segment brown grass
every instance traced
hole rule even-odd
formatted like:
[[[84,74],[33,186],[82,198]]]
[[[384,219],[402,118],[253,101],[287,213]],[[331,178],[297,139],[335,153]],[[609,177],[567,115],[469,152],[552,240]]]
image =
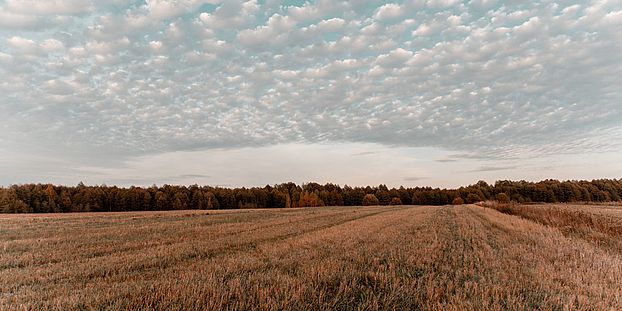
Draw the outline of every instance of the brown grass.
[[[183,211],[179,212],[0,216],[0,309],[64,310],[183,309],[267,309],[382,310],[425,309],[432,310],[583,309],[622,309],[622,259],[619,254],[578,236],[563,233],[558,228],[477,206],[465,205],[454,207],[403,207],[325,208],[285,210],[250,210],[227,212]],[[622,217],[617,211],[601,211],[608,217]]]
[[[614,251],[622,254],[622,208],[617,205],[596,205],[556,204],[523,205],[515,204],[498,204],[494,202],[486,202],[482,205],[493,208],[503,213],[514,215],[537,222],[544,225],[556,228],[565,235],[584,239],[592,243],[600,246],[609,251]]]

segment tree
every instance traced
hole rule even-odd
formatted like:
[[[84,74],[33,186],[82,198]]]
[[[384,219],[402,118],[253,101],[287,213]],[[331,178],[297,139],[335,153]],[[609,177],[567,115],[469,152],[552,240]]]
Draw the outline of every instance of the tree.
[[[290,189],[290,199],[291,207],[300,207],[300,190],[296,187],[297,188]]]
[[[402,185],[398,191],[400,199],[401,200],[403,204],[410,205],[412,202],[412,196]]]
[[[180,210],[187,209],[189,200],[187,195],[183,192],[176,192],[174,196],[173,205],[173,209],[176,210]]]
[[[219,209],[220,207],[219,202],[214,194],[214,193],[208,191],[208,192],[205,193],[205,198],[207,201],[207,208],[210,209]]]
[[[142,207],[140,207],[144,210],[151,210],[152,208],[151,199],[151,195],[147,190],[143,190],[141,191],[142,201]]]
[[[291,182],[272,186],[245,188],[225,188],[193,185],[189,187],[165,185],[160,187],[154,185],[148,188],[135,187],[125,188],[102,186],[87,186],[81,183],[74,187],[56,186],[49,184],[33,184],[15,185],[8,188],[0,187],[0,212],[38,212],[111,211],[194,209],[257,207],[336,206],[404,204],[437,205],[472,203],[484,200],[497,200],[502,203],[512,202],[527,202],[622,201],[622,179],[616,180],[603,179],[588,181],[559,181],[550,179],[537,182],[499,180],[492,185],[482,181],[472,185],[455,189],[444,189],[425,187],[390,189],[385,185],[361,187],[341,186],[329,183],[322,185],[315,183],[305,184],[301,187]]]
[[[207,199],[206,201],[205,195],[202,190],[198,189],[191,189],[192,193],[190,203],[191,208],[194,209],[198,209],[202,210],[207,209]]]
[[[32,212],[28,205],[18,198],[16,191],[16,189],[12,187],[7,191],[3,191],[0,195],[0,212],[7,213],[25,213]]]
[[[411,202],[414,205],[423,205],[425,204],[423,199],[422,194],[420,191],[414,191],[416,192],[412,195]]]
[[[364,206],[372,206],[379,205],[379,201],[376,197],[375,195],[370,193],[371,194],[367,194],[363,197],[362,204]]]
[[[504,193],[500,193],[498,194],[497,195],[497,201],[502,204],[505,204],[510,203],[510,199],[508,195]]]
[[[271,199],[272,197],[271,203],[269,207],[276,208],[284,208],[288,207],[289,201],[288,195],[277,189],[273,189],[271,192]]]
[[[393,197],[390,202],[390,205],[403,205],[402,202],[402,200],[398,197]]]
[[[167,196],[163,191],[158,190],[155,195],[156,206],[156,210],[165,210],[170,209]]]
[[[365,195],[365,191],[363,189],[359,188],[354,188],[354,189],[347,186],[345,186],[342,194],[344,203],[347,206],[357,206],[362,204],[362,201]]]
[[[470,204],[476,203],[477,202],[482,201],[481,197],[478,195],[474,193],[469,193],[467,197],[467,202]]]
[[[51,212],[60,212],[60,210],[57,206],[56,201],[57,196],[54,188],[53,185],[49,184],[46,188],[45,192],[47,197],[47,203],[49,208]]]
[[[243,188],[236,191],[235,197],[237,202],[237,204],[236,204],[238,208],[255,208],[257,207],[256,200],[254,193],[247,189]]]
[[[60,199],[61,211],[64,212],[68,212],[72,211],[72,202],[71,197],[68,191],[64,189],[62,189],[60,195]]]
[[[301,207],[313,207],[324,206],[324,204],[319,198],[317,194],[307,191],[303,191],[303,192],[300,198],[299,205]]]
[[[381,185],[377,191],[376,190],[375,195],[378,200],[380,205],[389,205],[391,201],[391,196],[388,190],[386,190],[386,186],[382,185]]]

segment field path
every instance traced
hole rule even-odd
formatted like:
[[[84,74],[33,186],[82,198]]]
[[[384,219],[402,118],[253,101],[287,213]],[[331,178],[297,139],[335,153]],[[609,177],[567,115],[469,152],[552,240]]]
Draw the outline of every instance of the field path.
[[[562,233],[558,229],[478,206],[466,205],[454,207],[403,206],[399,207],[341,207],[282,210],[192,211],[137,213],[0,216],[0,310],[27,309],[81,310],[86,309],[198,309],[315,309],[336,310],[422,309],[427,310],[588,309],[611,310],[622,309],[622,254]]]

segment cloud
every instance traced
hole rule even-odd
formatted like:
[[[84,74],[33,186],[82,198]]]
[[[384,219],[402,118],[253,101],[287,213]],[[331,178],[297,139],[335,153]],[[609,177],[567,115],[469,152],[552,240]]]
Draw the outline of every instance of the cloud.
[[[447,8],[455,5],[459,2],[456,0],[428,0],[426,4],[428,8],[440,9]]]
[[[380,55],[377,57],[376,62],[379,65],[383,67],[396,67],[403,64],[413,56],[413,52],[400,48],[398,48],[393,50],[386,54]]]
[[[435,161],[442,163],[447,163],[459,161],[455,159],[438,159]]]
[[[320,21],[317,25],[317,28],[323,31],[333,32],[338,30],[342,28],[345,24],[346,23],[344,19],[338,18],[333,18],[329,19]]]
[[[403,177],[404,181],[418,181],[428,179],[428,177],[411,176],[409,177]]]
[[[211,176],[203,174],[184,174],[177,176],[180,178],[206,178],[211,177]]]
[[[40,23],[40,19],[36,16],[22,14],[18,14],[8,11],[4,8],[0,8],[0,26],[12,29],[32,29],[37,27]]]
[[[54,39],[45,39],[40,45],[40,46],[44,51],[51,52],[60,50],[64,49],[64,45],[61,41]]]
[[[0,141],[9,150],[20,150],[25,145],[35,146],[43,154],[91,153],[99,157],[122,158],[183,151],[272,146],[281,144],[372,143],[388,147],[431,147],[469,156],[451,164],[452,156],[431,158],[448,167],[467,160],[522,159],[589,150],[610,151],[619,149],[622,111],[622,75],[622,38],[619,29],[622,6],[614,1],[590,1],[578,4],[527,3],[484,1],[408,1],[400,4],[363,1],[313,1],[287,6],[273,1],[150,1],[138,4],[119,0],[109,5],[95,1],[10,1],[0,2],[0,106]],[[500,165],[476,164],[486,169]]]
[[[29,15],[68,15],[84,13],[90,11],[93,6],[90,0],[49,0],[45,1],[27,0],[6,0],[6,7],[9,11],[20,14]]]
[[[396,4],[390,3],[392,4],[386,4],[380,7],[376,10],[376,12],[373,17],[378,20],[390,20],[398,18],[404,15],[405,11],[403,7],[397,4]]]
[[[471,171],[473,172],[485,172],[498,171],[509,170],[517,168],[516,166],[481,166],[475,169]]]
[[[17,36],[13,36],[7,40],[7,43],[20,52],[27,53],[32,53],[36,52],[38,47],[36,43],[32,40],[24,38]]]
[[[254,21],[255,15],[259,9],[259,5],[256,0],[246,1],[247,2],[235,1],[226,1],[221,5],[212,13],[204,12],[200,13],[199,20],[208,27],[216,29],[220,29],[235,28],[245,26]]]
[[[81,178],[86,184],[149,185],[154,184],[172,183],[189,185],[196,183],[224,184],[232,186],[262,186],[289,181],[300,183],[312,181],[324,182],[329,180],[342,185],[346,184],[357,186],[377,183],[381,181],[390,185],[399,185],[405,182],[399,173],[418,174],[420,170],[412,167],[412,156],[427,152],[425,150],[413,148],[387,150],[372,157],[354,157],[350,155],[376,150],[381,146],[374,144],[344,143],[338,144],[298,144],[294,143],[260,147],[250,147],[231,149],[220,148],[209,150],[183,151],[167,152],[158,154],[128,157],[119,162],[104,165],[95,161],[82,161],[74,163],[55,165],[66,169],[73,179]],[[247,161],[254,161],[255,166],[246,166]],[[380,177],[377,173],[381,167],[385,172]],[[323,166],[322,170],[317,169],[319,165]],[[0,169],[5,169],[1,162]],[[74,184],[74,181],[64,183]]]
[[[377,154],[377,152],[371,151],[366,151],[364,152],[360,152],[352,154],[352,156],[365,156],[370,155]]]
[[[252,29],[247,29],[239,32],[238,37],[239,42],[244,46],[251,46],[263,44],[273,44],[278,36],[288,32],[296,25],[296,21],[286,16],[282,16],[278,14],[273,14],[268,20],[265,25]]]
[[[65,81],[54,79],[56,80],[51,80],[44,82],[44,86],[46,89],[50,94],[59,95],[66,95],[71,94],[77,91],[77,86]]]
[[[469,3],[469,5],[475,7],[473,8],[482,9],[486,9],[490,8],[495,5],[497,1],[495,0],[471,0]]]
[[[146,7],[149,13],[149,15],[157,19],[168,19],[179,15],[188,12],[193,11],[197,7],[204,2],[209,2],[211,1],[189,0],[146,0]]]

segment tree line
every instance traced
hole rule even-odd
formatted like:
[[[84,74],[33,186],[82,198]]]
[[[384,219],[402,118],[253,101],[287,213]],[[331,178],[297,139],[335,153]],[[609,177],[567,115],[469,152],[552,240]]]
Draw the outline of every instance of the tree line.
[[[439,205],[473,203],[485,200],[515,201],[520,203],[535,202],[597,202],[620,201],[622,196],[622,179],[601,179],[589,181],[560,181],[548,179],[540,182],[497,180],[492,186],[483,180],[472,185],[455,189],[445,189],[426,187],[403,188],[389,188],[385,185],[361,187],[341,186],[329,183],[323,185],[316,183],[307,183],[300,186],[290,182],[271,186],[246,188],[229,188],[193,185],[189,186],[165,185],[161,186],[120,188],[116,186],[87,186],[81,183],[74,187],[48,184],[26,184],[0,188],[0,213],[40,213],[73,212],[130,211],[148,211],[198,209],[276,208],[331,206],[384,205]]]

